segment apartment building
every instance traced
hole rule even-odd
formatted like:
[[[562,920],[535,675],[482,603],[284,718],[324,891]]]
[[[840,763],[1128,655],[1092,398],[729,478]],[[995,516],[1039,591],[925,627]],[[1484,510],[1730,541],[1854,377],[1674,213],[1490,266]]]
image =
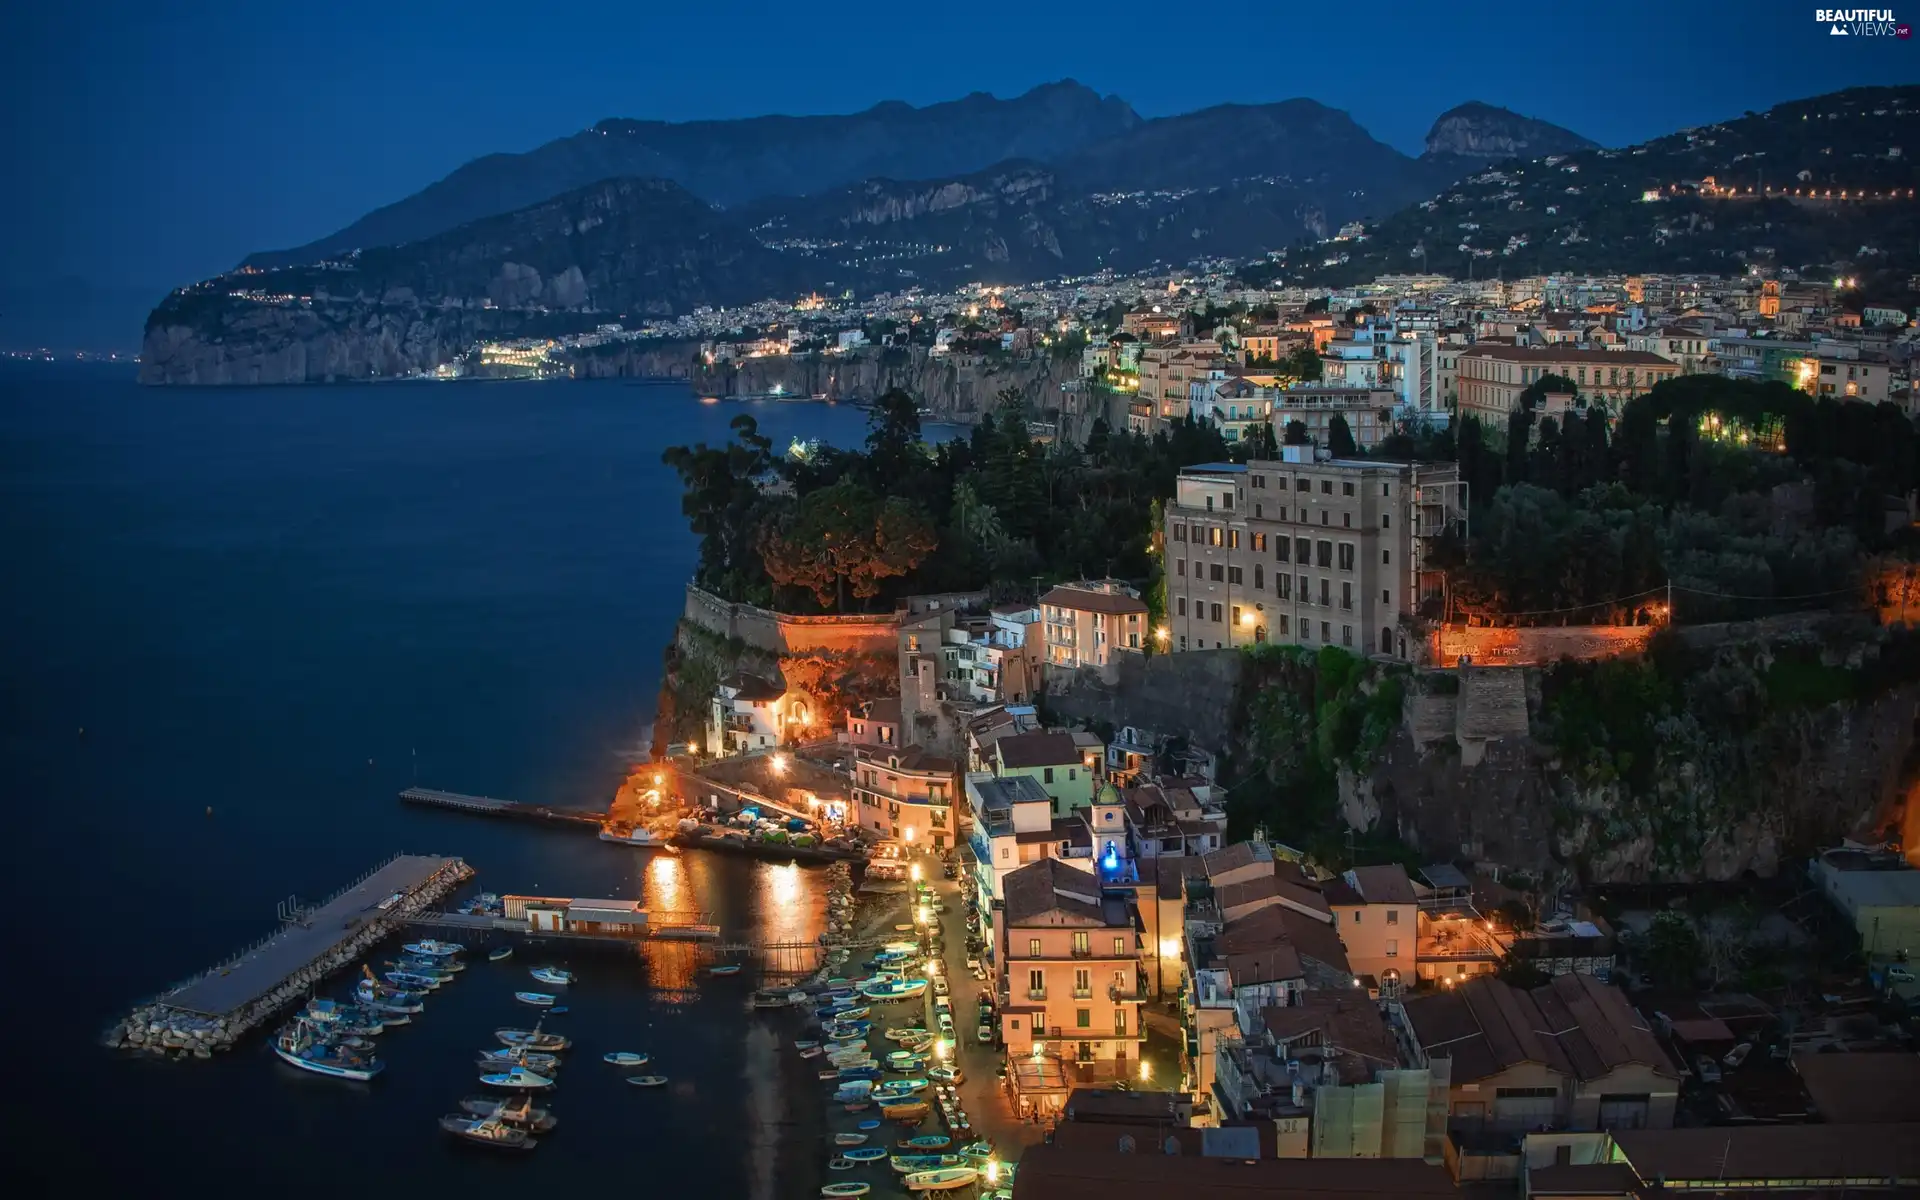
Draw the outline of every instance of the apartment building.
[[[1148,609],[1135,591],[1116,580],[1098,580],[1057,585],[1040,599],[1047,665],[1055,668],[1106,667],[1117,652],[1139,652],[1143,649]]]
[[[1246,440],[1254,428],[1270,423],[1275,400],[1280,393],[1269,387],[1264,387],[1244,376],[1226,376],[1223,372],[1221,378],[1191,381],[1190,386],[1190,411],[1195,420],[1214,424],[1228,443]]]
[[[852,780],[855,820],[860,827],[913,846],[942,851],[956,844],[957,828],[953,807],[960,783],[955,761],[931,754],[918,745],[898,746],[853,745]]]
[[[1359,653],[1406,659],[1412,646],[1404,622],[1428,596],[1438,597],[1441,580],[1424,567],[1430,539],[1466,520],[1465,487],[1454,464],[1406,464],[1365,461],[1313,461],[1309,447],[1287,446],[1280,461],[1204,464],[1182,470],[1165,517],[1169,650],[1177,651],[1239,647],[1267,641],[1317,647],[1334,644]]]
[[[769,749],[802,736],[812,723],[813,701],[805,692],[788,689],[783,683],[740,672],[719,683],[710,701],[706,746],[709,755],[720,756]]]
[[[1377,994],[1390,997],[1400,994],[1403,982],[1410,984],[1415,976],[1417,964],[1418,901],[1412,882],[1402,865],[1390,864],[1354,868],[1323,884],[1322,890],[1354,973]]]
[[[1228,362],[1221,348],[1213,339],[1189,339],[1148,346],[1141,350],[1138,362],[1138,399],[1152,404],[1155,421],[1161,425],[1184,418],[1190,411],[1189,381],[1210,379],[1217,372],[1224,374]]]
[[[1681,365],[1660,355],[1642,351],[1577,349],[1565,346],[1529,347],[1478,344],[1460,354],[1457,365],[1458,412],[1463,416],[1471,415],[1504,428],[1508,416],[1518,407],[1520,394],[1547,374],[1573,380],[1583,398],[1604,401],[1615,413],[1629,399],[1682,372]]]
[[[1077,1062],[1114,1062],[1117,1074],[1124,1074],[1124,1060],[1137,1058],[1143,1036],[1140,1023],[1139,948],[1132,911],[1124,899],[1106,894],[1095,875],[1053,858],[1016,869],[1000,882],[1005,895],[998,947],[1006,1002],[999,1012],[1003,1040],[1010,1058],[1031,1054],[1037,1048]]]
[[[1364,451],[1373,449],[1393,431],[1394,410],[1399,401],[1395,392],[1381,388],[1305,385],[1274,393],[1271,418],[1277,441],[1283,441],[1289,424],[1297,421],[1305,426],[1309,439],[1318,447],[1329,447],[1331,423],[1336,415],[1345,420],[1358,448]]]
[[[1087,805],[1093,797],[1097,773],[1095,765],[1069,732],[1033,731],[1002,736],[993,743],[992,772],[1001,779],[1022,774],[1034,780],[1053,801],[1055,817],[1066,817],[1074,808]]]

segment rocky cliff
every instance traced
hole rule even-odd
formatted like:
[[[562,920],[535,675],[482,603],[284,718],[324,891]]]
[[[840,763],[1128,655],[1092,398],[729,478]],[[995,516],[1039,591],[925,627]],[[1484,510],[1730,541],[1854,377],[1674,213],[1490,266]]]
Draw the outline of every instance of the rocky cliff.
[[[1463,104],[1437,117],[1426,138],[1424,156],[1429,159],[1453,158],[1470,167],[1472,159],[1489,163],[1511,158],[1535,158],[1597,148],[1597,143],[1564,128],[1538,119],[1526,117],[1507,109],[1475,101]]]

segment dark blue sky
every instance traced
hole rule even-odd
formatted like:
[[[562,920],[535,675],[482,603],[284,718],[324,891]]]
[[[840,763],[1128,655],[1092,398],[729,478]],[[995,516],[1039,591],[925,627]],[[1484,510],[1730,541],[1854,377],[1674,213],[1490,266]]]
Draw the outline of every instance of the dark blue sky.
[[[0,154],[10,180],[0,191],[0,285],[67,275],[102,284],[166,286],[227,268],[250,250],[294,244],[325,234],[487,152],[524,150],[612,115],[669,119],[851,111],[891,97],[922,105],[980,89],[1004,96],[1065,76],[1121,96],[1145,116],[1303,95],[1346,110],[1379,138],[1414,153],[1433,117],[1454,104],[1476,98],[1555,121],[1606,144],[1620,144],[1848,85],[1920,81],[1920,41],[1830,38],[1805,2],[1561,4],[1557,3],[1173,6],[1158,4],[907,5],[667,4],[646,0],[595,7],[584,4],[198,1],[167,17],[150,4],[29,3],[11,6],[0,46]]]

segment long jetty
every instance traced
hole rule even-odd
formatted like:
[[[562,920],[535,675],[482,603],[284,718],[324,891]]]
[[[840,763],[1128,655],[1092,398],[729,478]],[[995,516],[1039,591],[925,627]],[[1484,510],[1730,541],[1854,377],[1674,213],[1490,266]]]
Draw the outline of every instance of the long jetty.
[[[213,1051],[229,1048],[243,1035],[307,993],[310,987],[344,966],[473,875],[473,869],[456,856],[395,855],[315,907],[300,907],[282,914],[283,928],[211,969],[181,983],[136,1008],[107,1035],[108,1045],[182,1056],[210,1057]]]
[[[606,813],[555,807],[445,791],[429,788],[411,787],[398,794],[404,802],[459,811],[477,815],[577,824],[599,828],[605,818]]]

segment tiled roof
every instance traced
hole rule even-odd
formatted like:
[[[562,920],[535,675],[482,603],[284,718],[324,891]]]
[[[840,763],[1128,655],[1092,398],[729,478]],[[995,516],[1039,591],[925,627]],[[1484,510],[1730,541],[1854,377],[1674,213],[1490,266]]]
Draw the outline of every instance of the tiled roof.
[[[1405,868],[1398,864],[1355,867],[1352,872],[1361,892],[1369,903],[1412,904],[1417,900]]]
[[[1672,361],[1648,352],[1579,349],[1566,346],[1544,347],[1525,347],[1486,344],[1482,343],[1463,351],[1463,357],[1469,356],[1515,362],[1544,364],[1565,363],[1629,366],[1657,366],[1677,370],[1677,366]]]
[[[1129,614],[1144,614],[1148,611],[1145,602],[1136,597],[1120,593],[1099,592],[1085,589],[1060,586],[1052,589],[1041,598],[1042,605],[1074,610],[1120,615]]]
[[[1412,998],[1405,1003],[1406,1016],[1429,1056],[1452,1058],[1455,1083],[1486,1079],[1522,1062],[1531,1062],[1584,1081],[1594,1081],[1627,1064],[1637,1063],[1674,1078],[1678,1073],[1622,992],[1585,975],[1565,974],[1532,991],[1516,988],[1490,976],[1477,977],[1450,992]]]
[[[1077,765],[1081,760],[1081,752],[1070,734],[1035,732],[1001,737],[996,743],[1000,760],[1005,767],[1015,769],[1044,766]]]

